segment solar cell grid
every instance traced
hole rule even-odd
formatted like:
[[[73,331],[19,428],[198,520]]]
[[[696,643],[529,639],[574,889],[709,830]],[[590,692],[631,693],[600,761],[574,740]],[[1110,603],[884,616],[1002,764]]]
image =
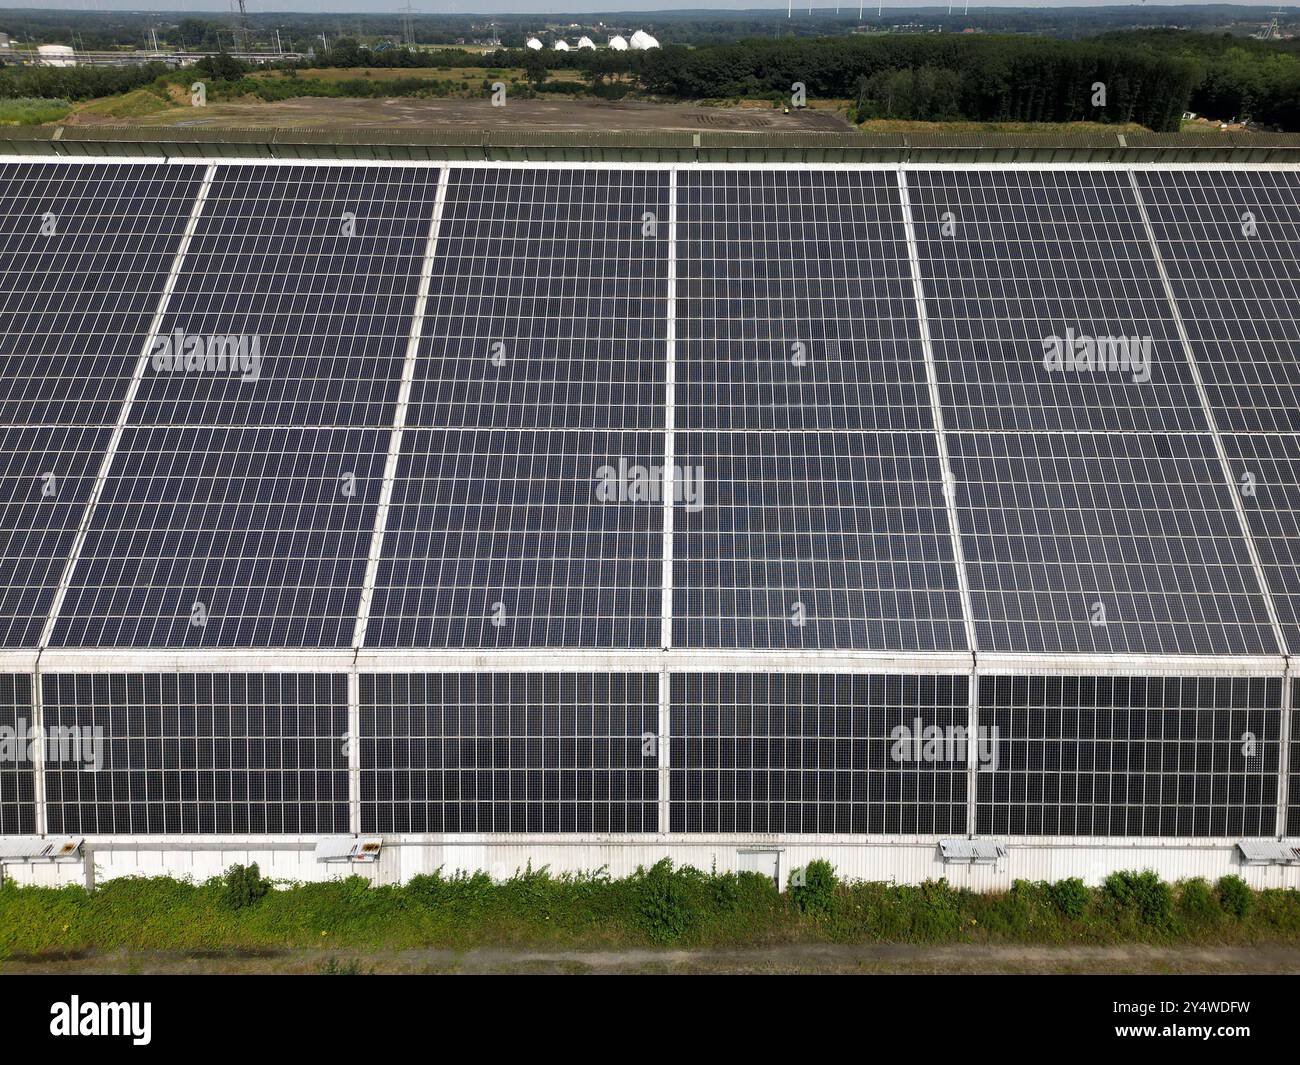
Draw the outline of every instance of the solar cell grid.
[[[957,575],[940,485],[935,440],[931,434],[801,433],[677,433],[677,464],[702,471],[699,508],[677,507],[674,535],[674,646],[703,647],[910,650],[961,650],[965,641]]]
[[[200,185],[204,168],[190,165],[0,163],[0,424],[113,425]]]
[[[1233,477],[1237,484],[1252,535],[1289,651],[1300,649],[1300,450],[1298,437],[1272,434],[1225,434],[1223,439]]]
[[[968,679],[962,676],[696,673],[673,675],[669,765],[671,832],[835,833],[966,833],[967,754],[945,744],[955,727],[964,729],[968,718]],[[935,729],[946,738],[932,761],[912,741],[929,734]]]
[[[94,483],[111,432],[108,428],[16,426],[0,428],[0,647],[36,647]]]
[[[379,430],[156,427],[127,430],[90,526],[52,637],[52,646],[159,647],[336,647],[350,644],[371,538],[388,434]]]
[[[1275,834],[1281,686],[1279,678],[1178,677],[981,677],[980,682],[980,725],[997,731],[999,755],[995,771],[978,774],[977,832],[989,834],[1088,836],[1270,836]]]
[[[1075,170],[1028,170],[1012,167],[988,170],[908,171],[907,178],[939,386],[947,429],[991,430],[1204,431],[1209,427],[1168,307],[1158,270],[1127,176],[1123,171]],[[1107,369],[1079,368],[1090,353],[1104,355]],[[1058,365],[1050,360],[1058,350],[1073,352]]]
[[[669,226],[669,175],[663,170],[460,168],[450,171],[408,423],[425,427],[662,429],[663,425]]]
[[[894,172],[870,170],[703,170],[685,170],[679,175],[677,243],[677,425],[688,429],[928,429],[932,422],[901,208]]]
[[[95,834],[334,833],[348,831],[347,734],[347,676],[340,674],[54,674],[42,677],[45,718],[48,725],[101,731],[103,765],[93,773],[73,764],[46,768],[46,789],[50,832]]]
[[[0,835],[34,834],[36,830],[36,810],[33,766],[28,755],[29,731],[34,725],[30,675],[0,672],[0,729],[8,730],[15,740],[14,757],[0,761]]]
[[[361,675],[362,830],[368,832],[654,832],[657,827],[658,676],[654,674],[480,673],[468,674]]]
[[[658,496],[639,495],[634,475],[662,467],[663,434],[584,431],[407,430],[403,443],[366,638],[369,647],[657,647],[660,632],[663,506]]]
[[[1203,170],[1167,169],[1138,171],[1138,181],[1159,249],[1219,426],[1222,431],[1300,432],[1300,251],[1300,178],[1294,170],[1265,168],[1218,168]]]
[[[1037,653],[1277,654],[1276,642],[1218,457],[1209,438],[1197,435],[995,434],[951,433],[948,438],[979,648],[986,650]]]
[[[159,334],[174,350],[211,338],[245,338],[248,350],[256,342],[259,356],[254,373],[175,372],[152,360],[131,413],[134,424],[295,425],[391,427],[437,187],[437,169],[392,167],[219,165]]]

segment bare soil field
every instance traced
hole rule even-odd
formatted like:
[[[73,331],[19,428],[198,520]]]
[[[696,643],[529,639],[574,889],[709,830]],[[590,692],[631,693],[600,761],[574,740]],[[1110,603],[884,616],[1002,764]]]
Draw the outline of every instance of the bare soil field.
[[[212,104],[204,108],[176,107],[128,118],[132,124],[153,127],[331,128],[340,130],[383,127],[415,129],[574,131],[615,131],[848,132],[854,128],[840,115],[826,108],[788,113],[769,108],[733,107],[562,99],[513,100],[504,107],[493,107],[488,99],[432,98],[349,99],[345,98],[300,97],[280,102],[251,101]],[[122,123],[125,119],[84,111],[69,118],[68,124]]]
[[[550,975],[690,974],[997,975],[1028,974],[1125,975],[1193,975],[1300,974],[1300,948],[1283,946],[1235,947],[1155,947],[1136,945],[1112,947],[963,946],[928,946],[897,944],[854,946],[807,944],[739,950],[692,950],[583,952],[479,950],[475,951],[423,950],[366,953],[318,951],[230,952],[118,952],[67,957],[15,958],[0,963],[0,975],[75,974],[131,975],[294,974],[527,974]]]

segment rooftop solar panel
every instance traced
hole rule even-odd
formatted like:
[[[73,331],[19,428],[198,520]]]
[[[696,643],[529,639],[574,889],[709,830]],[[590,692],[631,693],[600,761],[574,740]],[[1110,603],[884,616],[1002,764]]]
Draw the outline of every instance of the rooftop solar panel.
[[[694,647],[896,650],[962,650],[966,646],[957,574],[941,487],[935,437],[925,433],[775,433],[677,432],[675,457],[682,470],[694,471],[699,507],[686,500],[674,510],[674,646]]]
[[[0,648],[36,648],[94,483],[110,434],[109,428],[18,426],[0,428]]]
[[[0,163],[0,424],[113,425],[202,180],[203,167],[149,163],[64,164]]]
[[[53,646],[156,647],[338,647],[351,642],[371,538],[388,434],[378,430],[291,428],[132,427],[123,436],[103,494],[98,503],[53,632]]]
[[[131,413],[134,424],[391,426],[437,187],[437,169],[393,167],[219,165],[160,330],[159,358],[152,360]],[[175,363],[183,353],[188,361],[194,343],[225,339],[250,351],[256,343],[258,358],[231,370]]]
[[[931,428],[932,419],[896,175],[891,170],[684,170],[679,177],[677,241],[677,426],[690,429],[875,429],[884,431]]]
[[[1300,177],[1294,170],[1266,168],[1187,169],[1139,170],[1137,177],[1159,249],[1220,431],[1300,432],[1300,247]]]
[[[1209,426],[1170,313],[1155,260],[1126,174],[1121,171],[1008,169],[908,171],[907,176],[945,427],[964,430],[1205,431]]]
[[[641,496],[635,473],[663,463],[663,434],[575,430],[406,430],[365,642],[371,647],[657,647],[660,632],[663,506],[658,497]]]
[[[992,434],[952,433],[948,437],[979,649],[1031,653],[1277,654],[1276,641],[1218,457],[1208,435]]]
[[[473,168],[450,171],[407,424],[425,427],[662,429],[663,425],[669,231],[668,174],[663,170]]]
[[[1272,434],[1224,434],[1223,441],[1265,576],[1289,651],[1300,649],[1300,445],[1296,436]]]

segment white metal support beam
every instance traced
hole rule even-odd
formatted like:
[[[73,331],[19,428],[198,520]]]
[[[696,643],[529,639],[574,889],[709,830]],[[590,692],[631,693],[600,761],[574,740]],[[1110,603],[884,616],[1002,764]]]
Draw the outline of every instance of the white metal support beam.
[[[207,199],[216,171],[216,164],[209,164],[206,169],[175,254],[155,311],[135,364],[133,373],[77,531],[39,640],[39,649],[48,647],[60,611],[90,528],[93,513],[106,487],[109,473],[128,422],[134,400],[140,389],[153,350]]]
[[[969,676],[967,763],[967,834],[973,837],[977,834],[976,815],[978,776],[979,682],[973,608],[959,522],[956,486],[946,442],[943,412],[923,285],[923,280],[906,172],[901,166],[896,172],[919,330],[920,342],[923,354],[944,499],[947,515],[960,596],[967,647],[972,655],[972,670]]]
[[[433,266],[447,194],[450,167],[440,169],[433,211],[428,230],[394,415],[394,420],[381,483],[376,515],[354,630],[352,645],[355,651],[364,647],[370,612],[381,558],[389,511],[394,490],[417,361],[423,334],[424,319],[432,280]]]
[[[665,339],[664,466],[662,478],[662,565],[660,646],[667,653],[673,644],[673,612],[674,502],[676,487],[675,455],[676,303],[677,273],[676,247],[678,172],[675,167],[668,171],[667,274]],[[671,675],[666,669],[659,672],[658,755],[658,831],[663,834],[669,830],[670,802]]]
[[[1133,196],[1164,292],[1171,320],[1174,324],[1197,391],[1240,527],[1243,538],[1280,653],[1284,656],[1289,655],[1285,636],[1266,577],[1245,509],[1239,486],[1233,476],[1231,465],[1205,384],[1196,361],[1195,355],[1141,190],[1136,170],[1128,166],[1127,171]]]
[[[1279,746],[1276,836],[1280,839],[1287,835],[1290,791],[1289,783],[1291,774],[1296,768],[1291,765],[1290,752],[1295,709],[1294,690],[1295,679],[1289,666],[1283,677],[1283,686],[1281,702],[1281,718],[1279,732]]]

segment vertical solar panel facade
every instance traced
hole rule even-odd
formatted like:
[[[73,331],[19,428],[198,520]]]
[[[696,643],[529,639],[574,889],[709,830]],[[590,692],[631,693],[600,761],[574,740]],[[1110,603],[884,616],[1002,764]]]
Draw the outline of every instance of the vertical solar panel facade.
[[[1195,677],[1101,677],[981,676],[979,728],[993,731],[998,753],[995,769],[977,774],[977,832],[997,835],[1220,837],[1273,835],[1276,827],[1281,682],[1275,678]]]
[[[654,674],[488,673],[364,674],[361,679],[362,831],[463,833],[652,832],[657,829],[658,676]]]
[[[890,834],[966,832],[967,753],[956,745],[957,728],[964,734],[968,718],[968,679],[964,676],[922,676],[772,673],[691,673],[672,676],[670,747],[670,832]]]
[[[437,186],[436,168],[218,166],[156,340],[130,418],[52,637],[55,646],[162,647],[346,647],[352,638]]]
[[[95,770],[80,764],[46,765],[46,783],[49,829],[52,833],[119,834],[322,834],[348,831],[347,728],[347,679],[345,674],[57,674],[42,677],[44,719],[47,728],[73,728],[102,740],[102,764]]]
[[[202,167],[147,164],[48,165],[0,164],[0,423],[0,647],[36,647],[138,357],[200,185]]]
[[[1297,771],[1300,767],[1300,734],[1295,725],[1295,707],[1300,704],[1300,682],[1292,681],[1291,715],[1291,742],[1290,740],[1287,808],[1285,834],[1294,837],[1300,836],[1300,775]]]
[[[34,724],[32,704],[31,677],[22,674],[0,673],[0,736],[5,737],[6,757],[0,764],[0,835],[34,834],[36,830],[36,811],[34,773],[30,755],[30,731]]]

